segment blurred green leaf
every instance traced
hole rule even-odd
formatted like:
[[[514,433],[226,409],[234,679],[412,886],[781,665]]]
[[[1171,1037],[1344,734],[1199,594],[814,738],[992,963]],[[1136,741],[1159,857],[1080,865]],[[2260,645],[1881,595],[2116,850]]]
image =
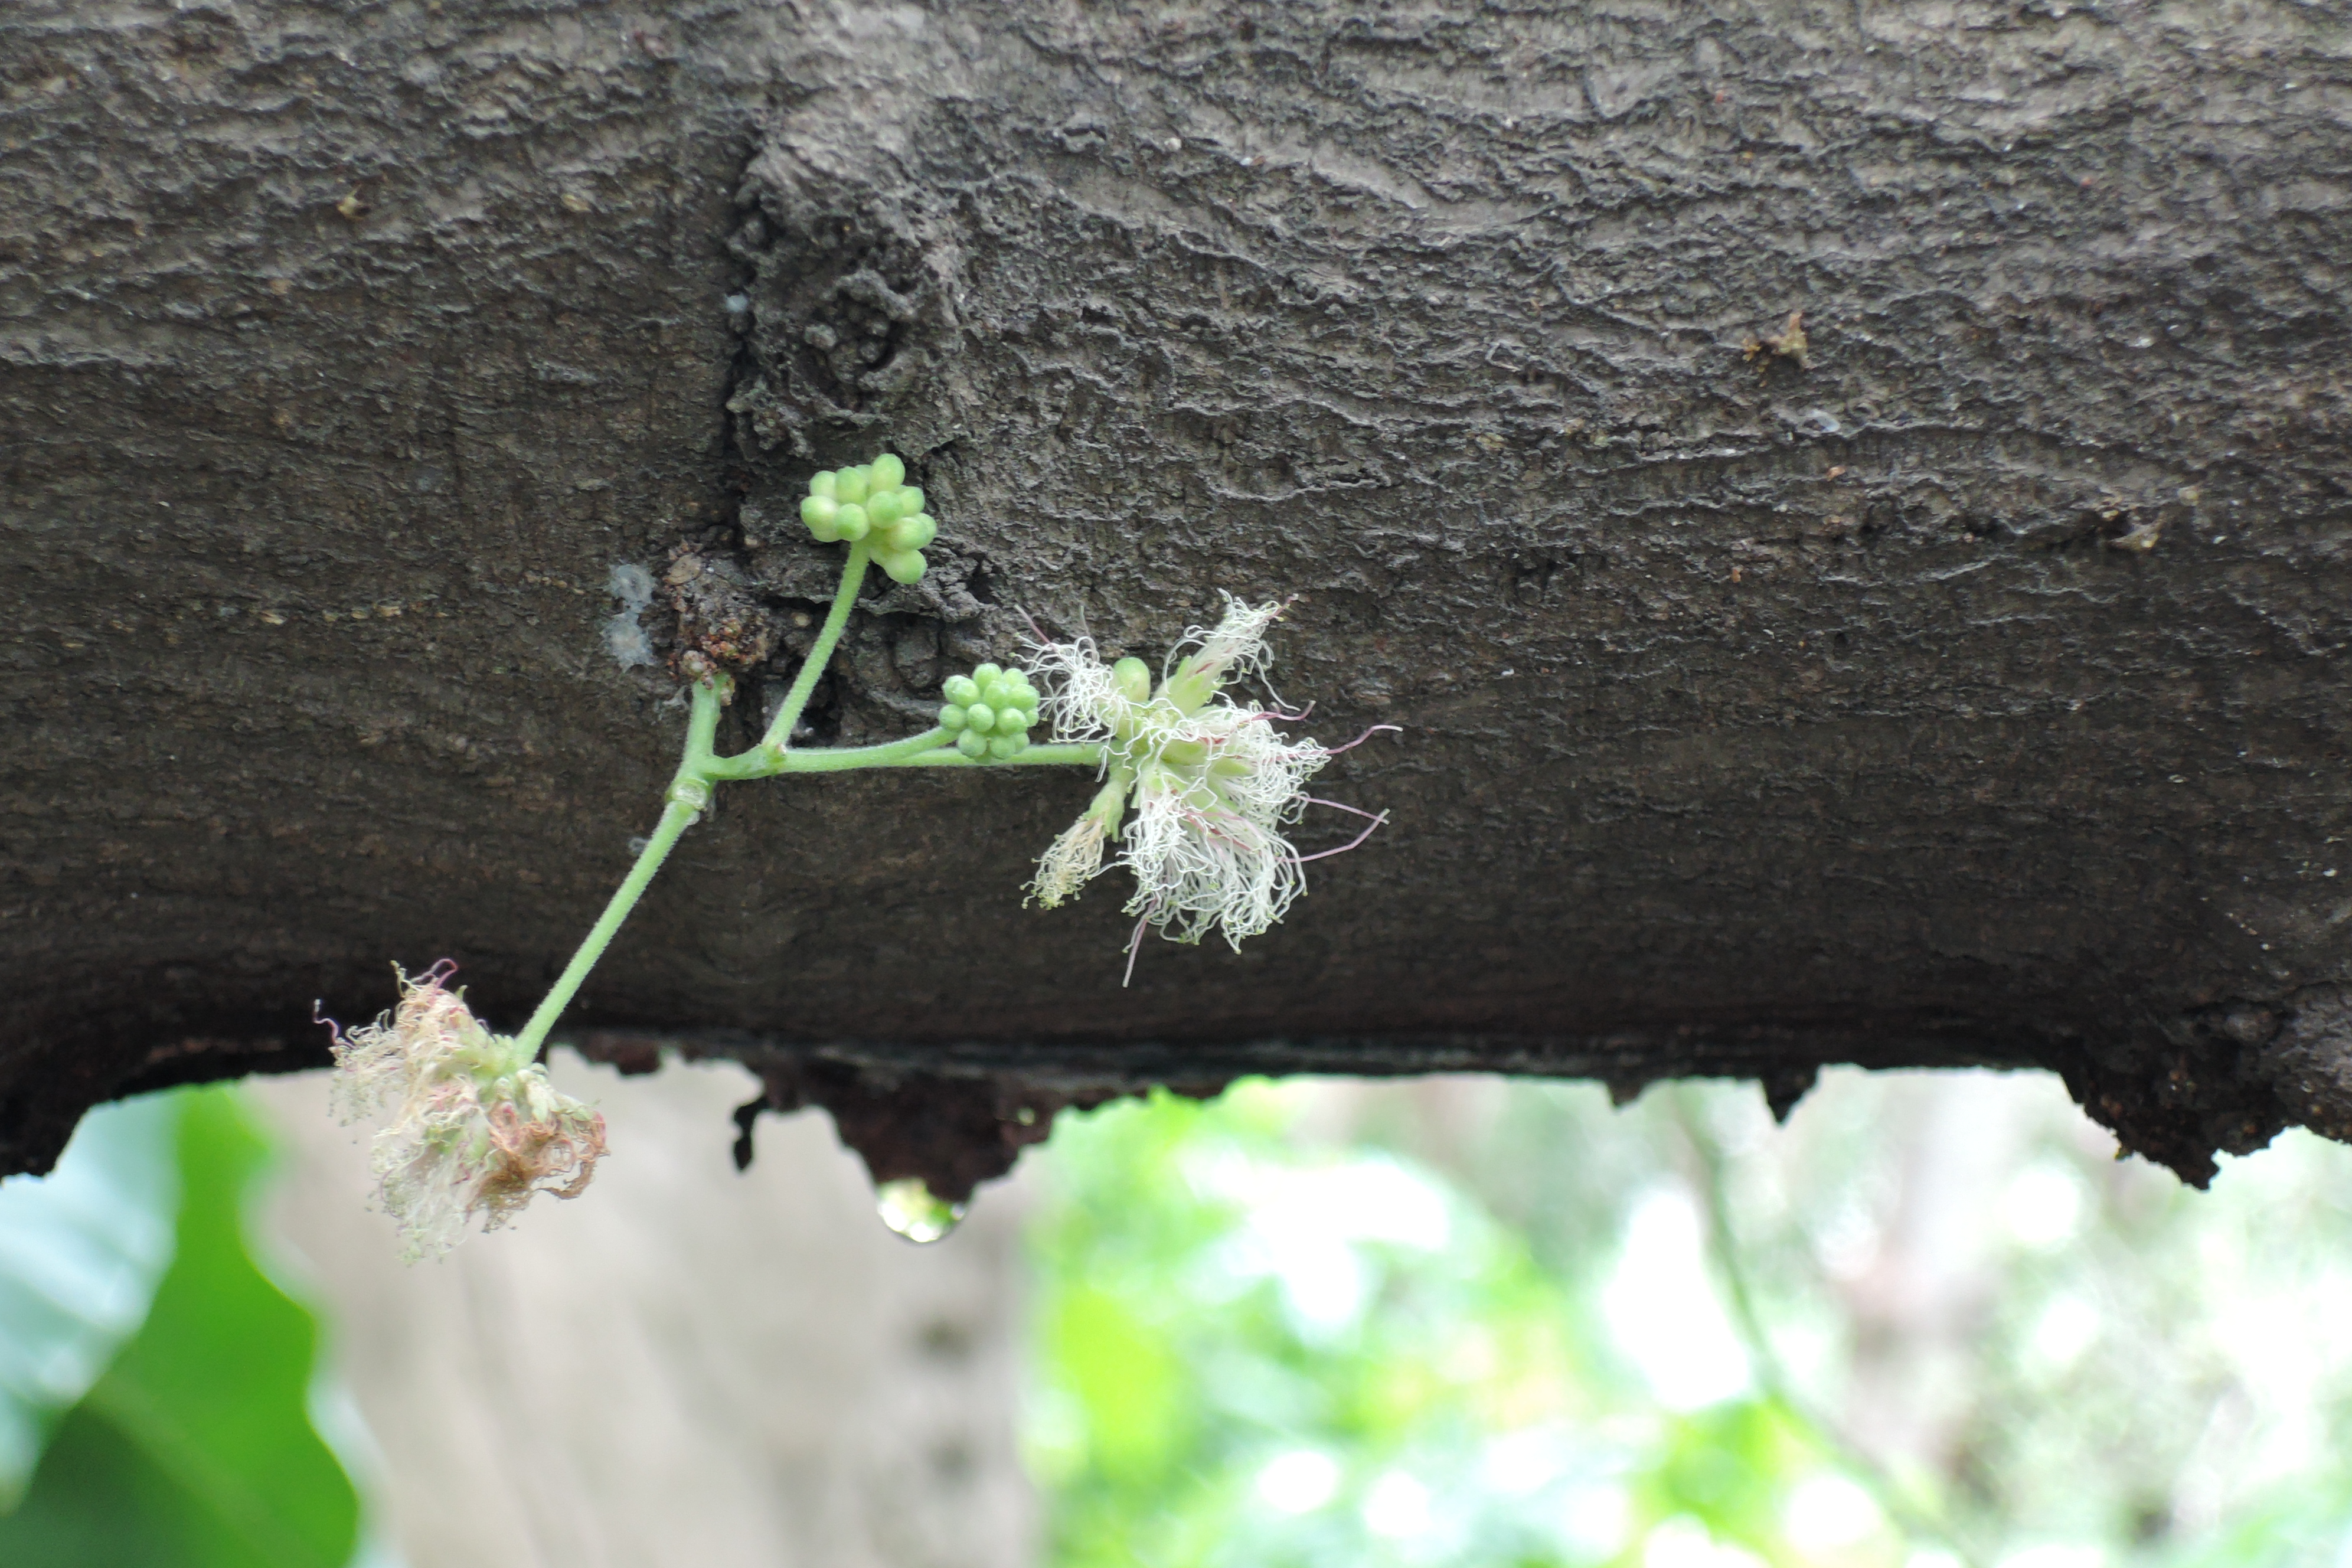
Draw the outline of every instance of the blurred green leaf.
[[[1637,1487],[1654,1520],[1685,1516],[1702,1521],[1717,1541],[1737,1542],[1769,1555],[1778,1543],[1782,1503],[1790,1479],[1825,1464],[1825,1454],[1807,1428],[1778,1403],[1768,1399],[1744,1399],[1671,1418]]]
[[[1083,1410],[1091,1454],[1107,1476],[1120,1483],[1147,1483],[1160,1478],[1178,1450],[1184,1415],[1181,1369],[1167,1340],[1109,1292],[1080,1287],[1060,1299],[1049,1334],[1054,1357]]]
[[[175,1251],[143,1325],[79,1404],[60,1423],[21,1506],[0,1521],[0,1563],[28,1568],[341,1568],[354,1555],[359,1500],[350,1479],[312,1426],[308,1408],[318,1332],[310,1315],[262,1274],[247,1249],[244,1213],[247,1190],[267,1159],[268,1146],[227,1089],[186,1092],[174,1100],[181,1192]]]
[[[142,1321],[173,1255],[179,1182],[173,1145],[179,1110],[172,1096],[153,1095],[98,1108],[86,1115],[54,1170],[46,1177],[18,1176],[0,1182],[0,1510],[19,1500],[59,1416],[82,1398]]]

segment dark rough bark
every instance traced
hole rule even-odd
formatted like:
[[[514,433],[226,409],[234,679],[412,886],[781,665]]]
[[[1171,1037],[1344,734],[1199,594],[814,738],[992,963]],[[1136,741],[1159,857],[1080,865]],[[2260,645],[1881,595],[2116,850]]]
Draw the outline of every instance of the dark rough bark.
[[[2342,13],[2321,5],[1426,5],[576,7],[502,4],[84,7],[51,0],[0,13],[0,458],[9,583],[0,1168],[43,1167],[84,1104],[129,1087],[319,1059],[310,1003],[359,1016],[389,1000],[387,962],[457,957],[490,1016],[518,1019],[585,926],[648,820],[683,722],[673,675],[612,657],[607,574],[635,563],[672,585],[643,622],[666,657],[680,634],[777,647],[746,680],[737,736],[782,691],[834,566],[791,520],[806,473],[888,445],[907,457],[946,531],[925,586],[871,593],[814,710],[823,739],[883,738],[917,721],[950,668],[1009,652],[1027,616],[1157,658],[1216,595],[1295,595],[1277,673],[1332,742],[1378,720],[1407,729],[1340,760],[1325,793],[1394,814],[1373,847],[1317,868],[1315,896],[1244,953],[1152,946],[1122,990],[1118,891],[1048,916],[1017,908],[1027,863],[1087,794],[1078,776],[876,776],[734,786],[674,862],[573,1015],[582,1031],[660,1031],[762,1059],[773,1093],[960,1074],[988,1104],[1278,1068],[1758,1075],[1786,1103],[1820,1061],[2046,1065],[2131,1145],[2195,1180],[2291,1121],[2352,1135],[2344,756],[2351,68]]]

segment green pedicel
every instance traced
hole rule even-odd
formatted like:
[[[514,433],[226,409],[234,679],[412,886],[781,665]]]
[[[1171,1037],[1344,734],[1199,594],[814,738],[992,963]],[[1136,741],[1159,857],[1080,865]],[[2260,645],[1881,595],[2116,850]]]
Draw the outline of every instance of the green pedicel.
[[[869,560],[901,585],[919,583],[929,567],[922,550],[938,533],[922,489],[905,484],[905,464],[887,452],[867,464],[812,476],[800,515],[814,540],[850,546],[835,600],[778,713],[759,745],[732,757],[714,752],[719,716],[733,692],[731,677],[717,672],[694,683],[687,743],[659,824],[591,931],[515,1041],[520,1062],[532,1059],[676,842],[708,806],[716,784],[798,773],[847,772],[879,767],[999,765],[1008,763],[1101,767],[1105,752],[1099,744],[1032,745],[1028,732],[1038,724],[1039,695],[1026,672],[987,663],[945,682],[937,729],[898,742],[857,748],[793,749],[789,740],[847,624]]]

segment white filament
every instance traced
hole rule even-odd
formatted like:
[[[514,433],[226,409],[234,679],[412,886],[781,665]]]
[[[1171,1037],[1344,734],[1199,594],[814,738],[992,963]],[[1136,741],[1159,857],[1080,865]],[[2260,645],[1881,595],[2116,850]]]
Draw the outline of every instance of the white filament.
[[[1034,661],[1055,741],[1103,743],[1110,768],[1125,770],[1137,780],[1117,862],[1133,872],[1138,888],[1126,910],[1177,942],[1195,942],[1214,931],[1234,947],[1279,921],[1306,886],[1300,858],[1282,832],[1306,806],[1306,783],[1331,755],[1314,741],[1287,741],[1263,712],[1237,706],[1221,692],[1189,715],[1161,694],[1139,704],[1122,693],[1089,638],[1039,646]],[[1266,633],[1282,606],[1252,605],[1231,598],[1217,626],[1187,633],[1199,651],[1171,658],[1170,668],[1224,679],[1263,670]],[[1105,830],[1089,813],[1041,856],[1032,894],[1048,906],[1074,894],[1099,868]]]
[[[1038,869],[1030,886],[1031,897],[1049,910],[1076,896],[1087,882],[1101,871],[1107,829],[1100,819],[1090,811],[1058,836],[1038,860]]]

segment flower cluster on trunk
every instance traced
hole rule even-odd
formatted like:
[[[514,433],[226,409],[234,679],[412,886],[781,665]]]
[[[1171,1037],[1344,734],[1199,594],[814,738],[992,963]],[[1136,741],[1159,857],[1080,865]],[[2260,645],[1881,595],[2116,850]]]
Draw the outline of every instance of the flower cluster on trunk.
[[[1268,630],[1284,609],[1280,603],[1255,605],[1229,597],[1217,625],[1190,631],[1156,688],[1144,663],[1129,657],[1106,666],[1090,638],[1038,644],[1032,665],[1048,688],[1043,707],[1056,742],[1098,742],[1105,750],[1105,783],[1084,815],[1041,855],[1029,895],[1048,909],[1069,900],[1103,869],[1111,846],[1137,882],[1126,912],[1173,940],[1192,943],[1214,931],[1234,947],[1276,922],[1305,889],[1304,859],[1284,835],[1307,805],[1307,783],[1334,753],[1312,740],[1289,740],[1275,725],[1304,716],[1235,703],[1223,689],[1234,679],[1263,674]]]

